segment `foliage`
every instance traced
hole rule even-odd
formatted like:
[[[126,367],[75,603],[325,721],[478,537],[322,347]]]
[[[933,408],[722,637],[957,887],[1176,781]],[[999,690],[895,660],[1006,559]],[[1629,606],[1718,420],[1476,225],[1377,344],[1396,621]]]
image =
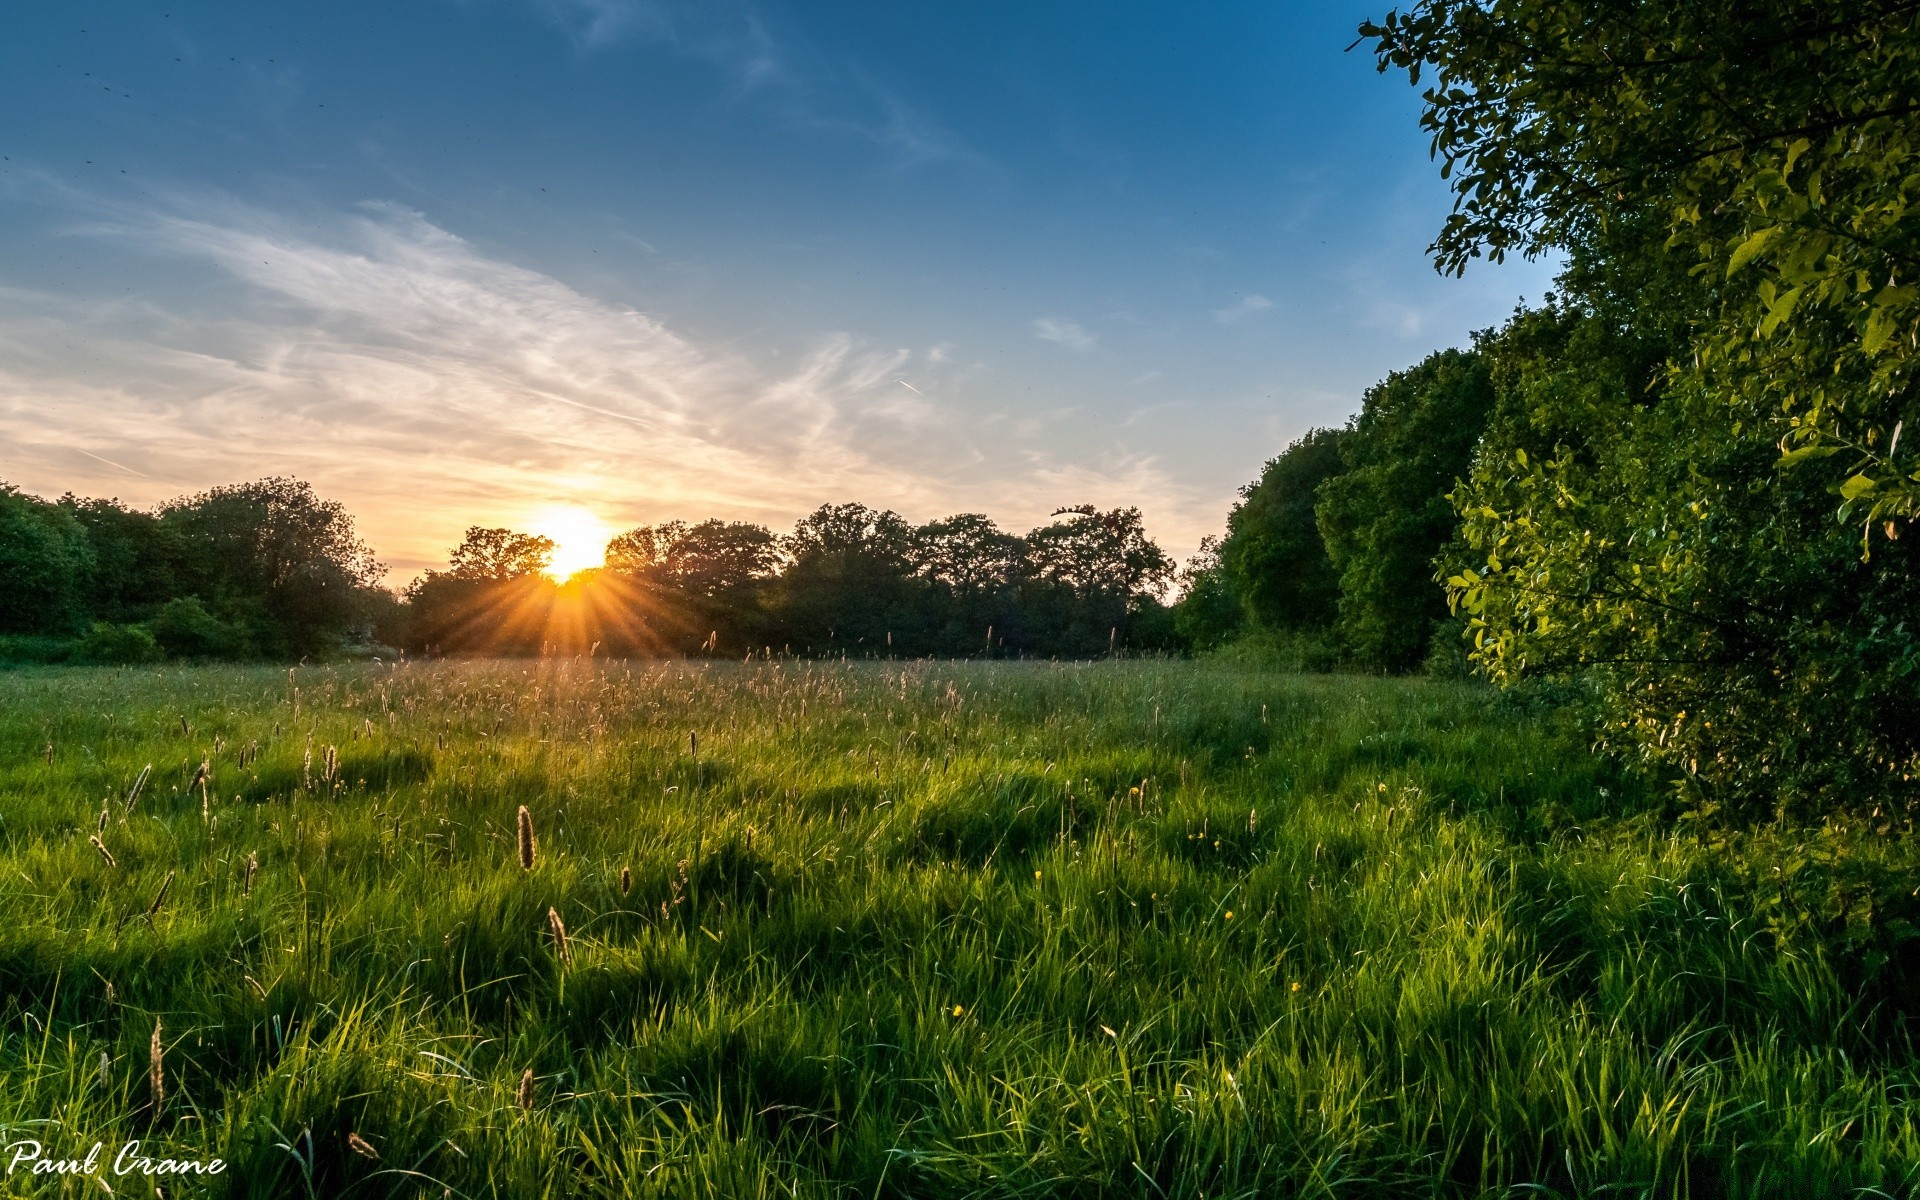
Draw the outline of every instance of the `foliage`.
[[[256,482],[219,487],[169,504],[161,510],[160,521],[174,531],[182,552],[178,572],[183,593],[200,597],[216,610],[231,612],[262,651],[290,655],[324,654],[334,648],[348,629],[364,620],[363,594],[375,587],[384,570],[355,532],[351,517],[338,502],[323,500],[303,481],[270,477]]]
[[[1585,245],[1610,223],[1651,216],[1695,274],[1726,281],[1721,304],[1699,313],[1698,369],[1743,410],[1765,413],[1784,450],[1781,466],[1815,465],[1866,526],[1915,515],[1920,475],[1896,456],[1895,430],[1912,405],[1920,297],[1914,270],[1920,235],[1920,33],[1911,3],[1883,2],[1837,7],[1819,0],[1670,5],[1653,14],[1601,2],[1425,0],[1361,30],[1375,41],[1381,67],[1434,75],[1423,120],[1456,194],[1455,210],[1434,246],[1441,267],[1458,272],[1472,256]]]
[[[1453,537],[1458,521],[1447,495],[1466,473],[1493,401],[1486,363],[1472,351],[1445,350],[1402,372],[1396,372],[1368,391],[1339,448],[1344,470],[1322,483],[1315,510],[1329,560],[1339,575],[1339,617],[1335,630],[1339,642],[1362,666],[1397,671],[1417,667],[1429,649],[1434,628],[1446,616],[1446,596],[1435,580],[1434,558]]]
[[[405,643],[428,653],[529,654],[549,651],[646,656],[672,654],[730,657],[776,653],[822,656],[1031,655],[1092,656],[1118,650],[1171,651],[1181,646],[1173,612],[1157,601],[1171,564],[1147,536],[1138,510],[1069,509],[1025,538],[1003,532],[982,514],[960,514],[916,528],[895,512],[849,503],[821,506],[782,539],[760,525],[716,520],[634,527],[609,541],[604,567],[559,584],[537,574],[547,546],[510,530],[471,529],[448,572],[427,572],[408,589]]]
[[[116,622],[137,622],[153,615],[156,606],[183,595],[177,576],[187,550],[180,542],[178,526],[163,522],[157,514],[125,507],[116,500],[80,498],[68,493],[57,503],[83,527],[92,559],[84,584],[84,607],[95,617]]]
[[[607,547],[606,569],[649,578],[652,582],[694,596],[716,600],[750,591],[770,579],[780,564],[781,552],[774,534],[759,525],[710,519],[691,526],[675,521],[655,527],[640,527],[614,538]]]
[[[240,632],[214,616],[197,597],[178,597],[161,606],[146,626],[160,649],[170,656],[192,658],[227,658],[241,653],[244,648]]]
[[[168,654],[190,657],[294,656],[333,653],[391,611],[394,599],[376,586],[382,569],[356,535],[346,510],[295,480],[268,479],[181,498],[150,512],[128,508],[115,500],[65,496],[50,504],[0,483],[0,633],[12,632],[74,642],[71,646],[22,642],[0,660],[43,660],[73,655],[82,659],[143,660],[150,656],[146,638]]]
[[[71,644],[68,656],[75,662],[102,664],[136,664],[156,661],[162,657],[162,649],[151,631],[141,625],[118,625],[105,622],[94,622],[86,635]]]
[[[146,1153],[227,1158],[211,1195],[825,1197],[1731,1195],[1754,1197],[1909,1195],[1920,1181],[1920,1108],[1912,1089],[1914,843],[1909,830],[1742,834],[1707,842],[1652,831],[1659,806],[1578,739],[1485,688],[1355,676],[1310,678],[1192,663],[612,663],[571,660],[297,668],[32,669],[0,676],[0,875],[0,1124],[59,1148],[141,1139]],[[537,831],[536,865],[521,869],[511,829],[523,803]],[[163,1103],[147,1103],[155,1021],[162,1026]]]
[[[93,564],[84,529],[66,511],[0,483],[0,599],[0,633],[29,634],[58,634],[72,631],[85,613],[83,586]]]
[[[794,647],[815,653],[887,654],[896,630],[905,631],[913,621],[918,588],[914,579],[912,527],[899,514],[854,503],[823,505],[801,520],[781,544],[789,563],[779,578],[777,604],[787,638]]]
[[[1242,499],[1228,516],[1227,535],[1220,548],[1221,582],[1238,595],[1252,622],[1268,630],[1326,629],[1335,620],[1340,591],[1340,575],[1328,557],[1315,512],[1323,483],[1346,470],[1341,448],[1350,435],[1346,429],[1314,429],[1267,463],[1258,479],[1242,489]]]
[[[1476,661],[1498,680],[1584,671],[1602,686],[1600,740],[1679,775],[1701,813],[1885,813],[1920,802],[1920,666],[1912,544],[1893,541],[1914,510],[1913,478],[1895,457],[1897,432],[1913,408],[1915,211],[1920,46],[1911,5],[1675,5],[1653,13],[1600,4],[1513,0],[1483,5],[1444,0],[1369,25],[1382,65],[1434,73],[1424,120],[1456,192],[1456,210],[1434,246],[1442,268],[1457,271],[1474,255],[1557,248],[1569,256],[1559,305],[1518,319],[1486,348],[1499,361],[1500,410],[1459,501],[1467,554],[1449,563],[1450,585],[1474,632]]]
[[[606,566],[597,584],[617,592],[604,607],[642,614],[629,624],[616,619],[597,623],[610,653],[713,652],[767,644],[774,632],[767,611],[768,588],[782,560],[778,541],[770,531],[756,524],[708,520],[691,526],[679,521],[633,529],[613,539],[607,547]]]
[[[507,528],[468,527],[461,543],[452,550],[447,574],[455,579],[498,583],[535,576],[545,572],[555,548],[553,540],[543,536],[522,534]]]
[[[1025,568],[1021,597],[1027,643],[1055,646],[1055,652],[1084,657],[1118,648],[1120,635],[1143,613],[1152,613],[1172,578],[1175,563],[1146,536],[1140,512],[1136,507],[1103,511],[1090,504],[1057,510],[1048,524],[1029,532],[1024,541]]]
[[[1203,538],[1195,555],[1182,567],[1178,580],[1181,596],[1174,608],[1175,629],[1185,647],[1201,652],[1217,650],[1241,634],[1246,624],[1245,607],[1221,560],[1219,538],[1210,535]]]

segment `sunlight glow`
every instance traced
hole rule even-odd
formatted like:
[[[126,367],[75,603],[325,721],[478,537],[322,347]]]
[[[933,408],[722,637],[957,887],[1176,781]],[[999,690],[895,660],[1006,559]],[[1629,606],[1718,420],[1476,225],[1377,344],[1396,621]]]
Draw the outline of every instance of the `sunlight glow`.
[[[552,539],[555,547],[547,573],[557,581],[564,581],[580,572],[603,565],[606,544],[617,532],[595,513],[576,505],[555,505],[539,511],[529,523],[529,532]]]

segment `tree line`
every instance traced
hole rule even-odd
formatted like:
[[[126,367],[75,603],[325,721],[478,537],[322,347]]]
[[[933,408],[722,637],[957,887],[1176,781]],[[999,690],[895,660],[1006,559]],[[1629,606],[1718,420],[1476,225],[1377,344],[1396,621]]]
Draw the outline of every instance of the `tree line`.
[[[546,575],[554,545],[548,538],[501,528],[470,528],[444,570],[428,571],[397,595],[379,586],[384,569],[356,534],[350,514],[301,481],[275,478],[210,490],[147,510],[69,495],[49,502],[0,484],[0,657],[130,663],[163,658],[290,658],[393,649],[429,654],[610,654],[1075,657],[1179,648],[1172,612],[1163,601],[1175,564],[1148,536],[1138,508],[1068,507],[1025,535],[1009,534],[981,514],[962,514],[922,525],[857,503],[823,505],[783,537],[760,525],[716,520],[641,526],[610,541],[604,566],[558,582]]]
[[[881,656],[1091,657],[1119,651],[1161,651],[1177,647],[1172,615],[1162,600],[1175,564],[1147,535],[1138,508],[1069,507],[1024,536],[1007,533],[982,514],[962,514],[915,527],[896,512],[849,503],[822,505],[782,537],[757,524],[714,520],[638,527],[610,541],[604,566],[557,583],[543,574],[553,546],[546,538],[498,528],[470,528],[444,571],[428,571],[406,593],[408,641],[419,649],[441,653],[530,653],[553,647],[619,654],[774,654]]]
[[[320,498],[305,482],[273,478],[206,491],[147,510],[70,494],[48,502],[0,482],[0,649],[5,657],[130,662],[162,657],[289,658],[334,653],[353,633],[385,617],[392,601],[376,586],[384,570],[355,532],[351,517],[340,504]]]
[[[1310,432],[1265,467],[1190,580],[1178,621],[1195,644],[1265,642],[1293,653],[1390,669],[1465,662],[1503,686],[1545,679],[1574,685],[1596,745],[1664,772],[1696,813],[1745,816],[1853,814],[1883,832],[1908,824],[1920,799],[1920,573],[1909,529],[1920,504],[1920,464],[1904,418],[1920,414],[1920,9],[1904,1],[1837,6],[1813,0],[1650,6],[1583,0],[1424,0],[1362,28],[1381,66],[1426,82],[1423,122],[1457,200],[1432,249],[1438,267],[1457,274],[1474,258],[1557,252],[1566,264],[1549,301],[1379,384],[1345,428]]]

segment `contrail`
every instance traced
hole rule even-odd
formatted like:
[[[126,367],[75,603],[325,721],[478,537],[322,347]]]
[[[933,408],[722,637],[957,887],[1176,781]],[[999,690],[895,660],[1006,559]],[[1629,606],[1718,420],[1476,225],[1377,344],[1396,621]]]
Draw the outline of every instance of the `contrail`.
[[[916,394],[924,397],[924,393],[903,379],[896,379],[895,382],[907,388]]]
[[[118,469],[143,478],[151,478],[145,474],[112,460],[77,447],[68,447],[77,452]]]

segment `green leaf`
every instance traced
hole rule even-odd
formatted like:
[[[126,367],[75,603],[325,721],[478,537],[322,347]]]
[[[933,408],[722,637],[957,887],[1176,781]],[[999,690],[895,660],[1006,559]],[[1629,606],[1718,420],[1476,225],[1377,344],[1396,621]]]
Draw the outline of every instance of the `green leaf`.
[[[1731,277],[1763,250],[1779,231],[1777,225],[1759,230],[1750,235],[1735,248],[1731,256],[1727,270],[1727,277]]]
[[[1893,312],[1884,307],[1874,307],[1869,313],[1861,344],[1865,353],[1875,353],[1888,343],[1895,329],[1895,320]]]
[[[1838,447],[1814,445],[1785,452],[1777,462],[1775,467],[1783,469],[1809,459],[1828,457],[1838,452]]]
[[[1795,286],[1771,300],[1768,313],[1759,326],[1759,335],[1763,337],[1772,334],[1778,326],[1791,315],[1804,289]]]
[[[1863,474],[1856,474],[1844,482],[1840,488],[1840,495],[1849,502],[1874,491],[1877,487],[1876,481],[1870,477]]]

